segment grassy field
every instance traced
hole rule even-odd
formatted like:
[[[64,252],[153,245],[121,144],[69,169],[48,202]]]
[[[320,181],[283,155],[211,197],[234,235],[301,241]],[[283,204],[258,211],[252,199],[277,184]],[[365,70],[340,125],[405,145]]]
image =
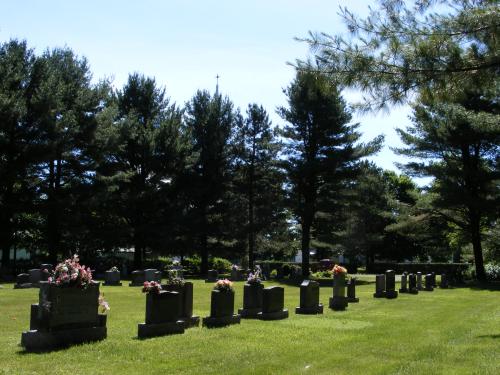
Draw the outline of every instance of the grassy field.
[[[0,374],[281,374],[500,374],[500,292],[486,289],[463,288],[422,292],[418,295],[401,295],[395,300],[376,299],[372,297],[374,285],[359,286],[357,292],[361,303],[351,304],[345,312],[332,312],[327,307],[332,288],[321,288],[321,300],[325,307],[325,315],[313,316],[295,315],[294,310],[300,301],[298,287],[285,286],[285,305],[290,311],[290,318],[282,321],[262,321],[242,320],[242,324],[218,329],[194,328],[187,330],[186,334],[141,340],[137,340],[137,323],[144,321],[145,298],[138,288],[124,287],[100,287],[111,306],[108,322],[108,338],[101,342],[81,345],[53,352],[37,354],[25,354],[19,344],[22,331],[28,329],[30,304],[38,301],[37,289],[13,290],[11,284],[4,284],[0,292]],[[211,284],[194,280],[195,313],[202,317],[208,315]],[[236,283],[236,307],[241,307],[243,283]]]

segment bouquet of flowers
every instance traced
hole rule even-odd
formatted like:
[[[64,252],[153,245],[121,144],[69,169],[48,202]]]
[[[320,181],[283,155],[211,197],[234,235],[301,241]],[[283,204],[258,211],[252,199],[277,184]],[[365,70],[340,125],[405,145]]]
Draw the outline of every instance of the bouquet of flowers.
[[[84,266],[79,264],[79,257],[75,254],[71,259],[67,259],[63,262],[58,264],[52,274],[53,275],[48,278],[48,282],[53,283],[57,285],[64,286],[78,287],[85,288],[92,283],[92,273],[90,268]]]
[[[118,267],[114,266],[112,267],[107,271],[112,272],[119,272],[119,271]]]
[[[214,288],[214,290],[225,291],[233,291],[233,283],[230,281],[226,279],[222,279],[224,280],[219,280],[215,283]]]
[[[231,268],[234,272],[235,271],[239,270],[239,266],[235,264],[232,264]]]
[[[251,285],[261,284],[262,282],[262,276],[260,266],[257,265],[254,270],[254,272],[249,273],[247,280],[247,283]]]
[[[335,264],[332,270],[334,276],[340,274],[347,274],[347,269],[339,265]]]
[[[150,293],[159,294],[162,289],[161,284],[157,282],[153,281],[150,282],[146,281],[145,283],[144,281],[142,292],[145,293]]]

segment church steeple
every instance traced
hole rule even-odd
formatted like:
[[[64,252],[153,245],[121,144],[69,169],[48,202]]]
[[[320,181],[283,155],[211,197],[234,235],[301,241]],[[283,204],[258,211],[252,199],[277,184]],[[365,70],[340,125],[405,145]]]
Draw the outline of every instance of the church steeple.
[[[216,87],[215,94],[216,96],[219,95],[219,79],[220,77],[217,73],[216,78]]]

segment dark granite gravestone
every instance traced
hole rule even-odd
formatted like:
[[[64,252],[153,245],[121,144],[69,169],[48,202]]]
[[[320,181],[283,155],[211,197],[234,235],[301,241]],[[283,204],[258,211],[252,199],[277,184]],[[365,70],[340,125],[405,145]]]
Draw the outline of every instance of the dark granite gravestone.
[[[183,321],[185,329],[198,326],[199,324],[199,316],[193,316],[193,286],[192,282],[184,282],[184,285],[162,285],[162,289],[169,291],[173,291],[179,293],[181,297],[181,311],[179,320]]]
[[[143,286],[145,281],[145,275],[143,270],[136,270],[131,272],[131,281],[129,284],[129,286]]]
[[[296,307],[295,314],[323,314],[323,305],[319,301],[319,297],[320,291],[318,282],[309,280],[304,280],[300,286],[300,307]]]
[[[219,327],[235,324],[239,324],[241,319],[240,315],[234,314],[234,291],[228,291],[212,290],[211,295],[211,305],[210,316],[203,318],[202,325],[208,327],[208,328]]]
[[[288,310],[284,308],[284,288],[277,286],[271,286],[273,287],[264,288],[263,291],[262,308],[262,312],[258,313],[258,318],[262,320],[279,320],[288,318],[289,314]]]
[[[159,271],[156,269],[145,269],[144,272],[144,279],[149,282],[154,281],[160,283],[161,283],[161,271]]]
[[[401,286],[399,290],[399,293],[408,293],[409,291],[407,285],[407,279],[408,277],[406,272],[402,272],[404,273],[401,276]]]
[[[347,285],[347,299],[348,303],[357,303],[359,302],[359,298],[356,297],[356,279],[355,277],[352,277],[348,280]]]
[[[204,281],[207,283],[213,283],[217,282],[218,278],[218,271],[216,270],[208,270],[207,275],[207,279]]]
[[[242,281],[244,278],[244,270],[240,269],[232,269],[231,272],[231,281]]]
[[[21,273],[16,276],[16,282],[14,285],[14,289],[20,289],[31,288],[32,286],[31,282],[30,281],[30,275],[26,273]]]
[[[244,285],[243,308],[238,310],[238,312],[241,316],[241,318],[257,318],[258,313],[262,312],[262,302],[264,285],[260,283],[253,283]]]
[[[425,276],[425,286],[423,290],[426,291],[432,291],[434,290],[433,283],[432,274],[428,274],[426,275]]]
[[[334,310],[339,311],[345,310],[348,305],[346,294],[346,273],[339,273],[334,275],[333,280],[333,297],[330,297],[329,302],[329,307]]]
[[[447,277],[446,273],[442,273],[441,276],[440,284],[440,288],[445,289],[449,287],[448,277]]]
[[[422,274],[421,272],[417,272],[417,277],[416,275],[417,279],[416,280],[417,284],[416,286],[419,291],[423,289],[422,278]]]
[[[398,297],[398,293],[395,289],[395,271],[393,270],[387,270],[385,274],[385,297],[389,299],[393,299]]]
[[[99,283],[93,283],[85,288],[69,287],[62,287],[42,281],[40,282],[39,303],[31,306],[30,331],[22,332],[21,345],[29,351],[41,351],[53,349],[59,347],[91,341],[101,340],[107,337],[106,320],[98,314]]]
[[[408,287],[410,295],[411,294],[418,294],[418,290],[416,284],[416,275],[412,273],[411,272],[408,276],[409,283],[408,281],[409,287]]]
[[[105,274],[105,280],[104,285],[107,286],[121,286],[122,284],[120,281],[120,271],[106,271]]]
[[[437,287],[436,278],[436,274],[435,272],[431,272],[432,285],[435,289]]]
[[[373,296],[376,298],[382,298],[386,296],[385,293],[385,275],[383,274],[377,274],[376,277],[376,290]]]
[[[180,294],[176,292],[166,291],[163,290],[158,293],[148,293],[146,296],[146,312],[145,323],[138,324],[138,337],[143,338],[173,334],[184,333],[184,322],[180,320],[181,308],[181,298]]]
[[[28,271],[30,278],[30,283],[31,283],[33,287],[39,287],[39,282],[42,281],[42,271],[39,269],[31,269]]]

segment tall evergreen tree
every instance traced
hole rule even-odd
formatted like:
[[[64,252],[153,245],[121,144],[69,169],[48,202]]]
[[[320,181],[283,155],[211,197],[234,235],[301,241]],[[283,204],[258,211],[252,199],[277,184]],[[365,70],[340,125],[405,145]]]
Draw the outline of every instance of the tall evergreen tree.
[[[43,148],[44,155],[37,167],[37,175],[39,179],[39,203],[40,211],[46,222],[45,238],[51,260],[55,262],[63,251],[73,251],[80,248],[73,235],[84,223],[81,215],[89,195],[85,193],[91,184],[94,170],[93,160],[90,156],[89,151],[97,124],[96,116],[103,108],[103,92],[100,85],[91,85],[91,74],[86,59],[77,57],[69,48],[46,51],[37,61],[36,71],[41,81],[34,93],[30,109],[31,121],[43,132],[39,140]],[[67,250],[62,244],[67,244]]]
[[[284,220],[283,191],[283,174],[280,169],[278,155],[281,146],[277,139],[277,132],[272,126],[267,113],[263,107],[256,104],[252,104],[247,107],[246,117],[237,130],[236,139],[237,152],[234,182],[238,195],[242,199],[244,208],[240,214],[246,224],[244,230],[248,244],[248,264],[251,270],[254,266],[257,237],[261,236],[272,231],[272,227],[277,227]]]
[[[128,80],[124,87],[117,95],[116,118],[112,121],[107,121],[102,135],[109,138],[109,142],[103,145],[105,151],[98,168],[98,180],[104,183],[105,190],[103,194],[114,217],[118,218],[124,225],[122,234],[128,237],[116,243],[119,245],[125,243],[134,247],[134,267],[141,268],[147,248],[158,250],[158,244],[156,240],[165,228],[161,227],[165,206],[172,197],[168,196],[165,185],[174,183],[179,175],[178,166],[182,161],[182,147],[181,125],[182,113],[165,95],[165,89],[158,86],[154,79],[145,77],[139,74],[129,75]]]
[[[230,151],[229,147],[232,133],[237,117],[234,111],[232,103],[227,97],[223,98],[218,92],[213,97],[206,91],[198,91],[186,105],[185,125],[190,138],[192,153],[191,167],[188,173],[186,187],[189,191],[190,200],[193,207],[190,213],[192,218],[191,225],[192,234],[197,237],[201,256],[201,271],[204,275],[208,269],[209,239],[217,236],[221,230],[220,222],[223,203],[222,198],[228,190],[230,176],[229,171]]]
[[[425,97],[415,106],[413,124],[405,130],[397,130],[406,146],[396,150],[400,154],[418,159],[404,165],[406,170],[416,176],[428,176],[436,178],[431,188],[432,198],[431,207],[433,211],[460,228],[466,233],[473,247],[476,271],[476,275],[479,280],[485,280],[485,273],[483,264],[482,235],[484,228],[490,227],[490,220],[496,217],[500,201],[499,181],[500,177],[499,163],[500,147],[500,135],[498,98],[485,96],[483,92],[469,88],[459,93],[455,93],[455,100],[451,102],[440,102],[426,101]]]
[[[33,53],[27,46],[26,42],[14,40],[0,45],[0,108],[0,249],[2,253],[1,263],[3,267],[8,267],[10,260],[10,251],[15,243],[15,233],[19,228],[19,221],[22,214],[28,211],[34,199],[34,192],[33,167],[36,162],[37,153],[36,146],[38,134],[36,126],[30,121],[28,113],[31,99],[36,81],[33,72],[35,57]]]
[[[335,200],[335,196],[338,192],[343,181],[354,178],[357,173],[360,159],[371,154],[380,148],[382,138],[378,138],[367,145],[357,143],[361,135],[357,130],[360,124],[349,124],[351,115],[336,86],[323,74],[316,72],[298,71],[295,79],[286,90],[289,108],[280,108],[279,113],[289,124],[284,130],[286,160],[284,164],[288,174],[288,183],[290,187],[290,204],[301,226],[302,234],[301,248],[302,252],[302,273],[305,278],[309,276],[309,258],[311,233],[318,210],[319,198],[325,205]]]

